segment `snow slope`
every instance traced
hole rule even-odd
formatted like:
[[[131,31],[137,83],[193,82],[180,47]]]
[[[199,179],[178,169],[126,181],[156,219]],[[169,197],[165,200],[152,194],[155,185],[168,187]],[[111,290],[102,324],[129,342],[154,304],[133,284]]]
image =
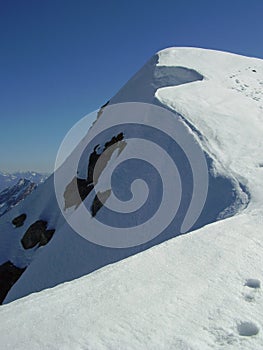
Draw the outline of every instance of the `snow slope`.
[[[186,192],[183,195],[179,210],[171,224],[158,236],[140,245],[123,249],[101,246],[84,239],[75,232],[64,219],[57,204],[52,176],[19,206],[4,216],[0,222],[0,264],[10,261],[17,267],[27,269],[10,290],[4,302],[9,302],[26,295],[80,277],[111,263],[115,262],[142,251],[178,235],[181,233],[180,229],[191,194],[192,181],[186,171],[182,182]],[[159,56],[155,55],[142,68],[110,101],[109,106],[119,105],[123,102],[135,102],[152,103],[160,107],[161,103],[155,96],[159,90],[167,86],[177,86],[178,88],[198,82],[205,82],[203,73],[182,64],[170,66],[158,64]],[[208,195],[202,213],[192,229],[196,229],[223,217],[230,216],[247,206],[249,198],[246,187],[234,174],[227,175],[214,172],[214,162],[218,160],[207,152],[207,159],[209,170],[209,182]],[[21,245],[21,240],[27,229],[38,220],[46,221],[49,229],[56,231],[52,239],[45,247],[36,246],[32,249],[25,250]],[[117,127],[112,135],[111,129],[96,142],[102,146],[114,136],[120,133],[124,133],[124,139],[131,136],[129,125]],[[81,146],[82,140],[72,154],[58,170],[56,174],[61,174],[67,179],[66,184],[71,182],[71,160]],[[195,130],[189,126],[178,113],[174,113],[174,117],[178,122],[186,137],[199,140]],[[148,176],[148,183],[151,187],[152,200],[147,208],[150,212],[160,199],[160,194],[158,186],[154,186],[153,178]],[[18,228],[12,227],[12,220],[17,216],[23,214],[27,215],[24,225]],[[111,120],[110,111],[106,108],[98,113],[100,120]],[[121,183],[120,188],[128,188],[124,176],[120,173],[117,179],[117,184]],[[129,171],[139,177],[147,174],[146,170],[143,174],[137,174],[141,167],[136,165]],[[187,163],[179,157],[176,162],[179,169],[186,169]],[[159,157],[159,169],[167,169],[166,158]],[[140,132],[142,138],[152,137],[147,132],[136,129],[133,136]],[[81,160],[81,171],[87,169],[87,163]],[[151,116],[146,113],[144,117],[144,122],[149,123]],[[91,216],[86,226],[90,228],[93,222]],[[91,145],[87,152],[86,158],[88,159],[92,149]],[[174,172],[165,176],[169,178],[174,178]],[[144,229],[141,234],[148,235],[148,230]],[[92,201],[92,191],[87,199]],[[209,66],[210,62],[209,55],[206,59]],[[168,152],[170,147],[169,142],[166,146]],[[118,218],[113,224],[119,225]],[[145,218],[145,213],[141,216]],[[140,158],[140,149],[138,153]]]
[[[229,195],[228,191],[236,191],[241,202],[248,200],[245,194],[249,193],[249,204],[240,208],[234,217],[213,223],[197,231],[173,239],[139,254],[95,272],[83,278],[14,302],[0,308],[0,334],[5,348],[104,349],[118,348],[145,349],[262,349],[262,293],[261,289],[263,252],[261,240],[263,209],[263,194],[261,188],[263,177],[263,144],[262,140],[263,128],[262,101],[263,61],[221,52],[189,48],[171,48],[161,52],[153,59],[112,99],[112,103],[138,100],[136,83],[151,85],[151,91],[141,88],[140,101],[160,103],[178,112],[210,159],[210,192],[223,198]],[[6,302],[80,276],[157,244],[173,236],[168,234],[139,249],[127,250],[112,250],[89,243],[78,236],[58,217],[58,210],[53,203],[54,197],[50,180],[50,195],[49,202],[52,206],[52,215],[46,208],[47,197],[31,214],[31,221],[39,217],[40,210],[58,230],[47,246],[37,251],[30,265],[8,294]],[[30,208],[33,198],[37,204],[41,190],[37,190],[25,202],[24,206],[3,217],[7,228],[13,215]],[[8,240],[14,260],[19,263],[16,250]],[[25,263],[25,256],[21,251],[20,264]],[[205,208],[205,214],[211,214],[209,208]],[[3,249],[6,259],[11,256]],[[17,237],[23,233],[18,228]],[[217,181],[225,181],[222,186]],[[230,179],[234,185],[229,187]],[[209,220],[201,225],[209,224]]]
[[[0,339],[5,349],[88,349],[92,350],[113,349],[150,349],[203,350],[210,349],[261,350],[263,346],[262,318],[263,312],[263,297],[262,288],[256,288],[263,281],[262,226],[262,218],[247,214],[243,214],[208,226],[192,233],[175,238],[144,252],[102,269],[82,278],[21,299],[0,308]]]

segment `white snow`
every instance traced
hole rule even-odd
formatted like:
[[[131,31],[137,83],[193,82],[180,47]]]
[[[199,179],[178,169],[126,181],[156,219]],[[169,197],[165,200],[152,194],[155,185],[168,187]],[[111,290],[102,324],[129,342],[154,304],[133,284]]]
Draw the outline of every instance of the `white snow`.
[[[159,53],[159,65],[181,65],[195,69],[204,75],[204,80],[174,87],[166,87],[157,90],[156,97],[163,103],[184,116],[204,137],[199,140],[203,148],[215,161],[215,171],[222,175],[231,175],[247,186],[252,197],[251,203],[248,210],[257,209],[263,202],[262,182],[263,175],[259,165],[262,161],[263,139],[263,96],[263,88],[258,87],[258,83],[263,84],[263,61],[258,59],[250,58],[227,53],[201,49],[171,48]],[[251,90],[255,91],[261,97],[258,101],[244,91],[236,91],[235,83],[231,78],[233,74],[233,70],[239,72],[235,76],[242,76],[242,80],[251,86]]]
[[[203,350],[216,349],[259,350],[263,348],[262,316],[263,312],[263,294],[260,288],[255,289],[246,286],[246,281],[251,278],[262,280],[263,255],[262,250],[262,219],[246,215],[241,215],[208,226],[193,233],[181,236],[120,262],[97,271],[88,276],[27,297],[0,307],[0,338],[6,349],[172,349],[180,350],[185,349]],[[257,335],[249,335],[249,328],[260,330]],[[246,327],[241,328],[247,335],[239,335],[239,326],[245,323]]]
[[[94,272],[84,277],[15,301],[0,308],[0,339],[4,349],[151,349],[204,350],[208,349],[259,350],[263,349],[263,295],[262,291],[263,269],[263,249],[262,236],[263,214],[263,193],[262,189],[263,171],[263,104],[262,99],[263,61],[221,52],[189,48],[172,48],[159,52],[159,66],[176,66],[194,69],[204,76],[204,80],[177,86],[163,87],[157,90],[155,96],[162,103],[180,113],[201,134],[196,136],[202,148],[214,159],[214,173],[234,178],[246,186],[251,196],[250,204],[244,211],[233,217],[206,226],[199,230],[175,238],[134,256]],[[69,242],[70,232],[63,232],[63,226],[60,231],[60,242]],[[55,259],[51,243],[47,257]],[[37,202],[37,190],[32,198]],[[80,260],[76,254],[76,263],[82,264]],[[93,253],[90,260],[99,258]],[[85,255],[80,249],[79,256]],[[38,256],[39,265],[42,259]]]

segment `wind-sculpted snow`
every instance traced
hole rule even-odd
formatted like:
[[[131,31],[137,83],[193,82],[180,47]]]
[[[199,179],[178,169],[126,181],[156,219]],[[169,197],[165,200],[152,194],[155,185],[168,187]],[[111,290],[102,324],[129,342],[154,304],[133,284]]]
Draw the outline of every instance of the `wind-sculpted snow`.
[[[215,55],[211,60],[209,52],[207,57],[186,52],[184,60],[178,49],[172,58],[167,54],[156,56],[131,79],[110,102],[87,121],[85,117],[77,126],[73,149],[67,148],[63,155],[65,162],[60,162],[55,174],[20,206],[4,216],[1,222],[1,258],[4,262],[11,257],[16,266],[28,268],[9,292],[5,303],[31,293],[71,280],[149,248],[176,236],[238,213],[247,206],[249,199],[247,192],[259,193],[260,188],[254,192],[244,170],[240,176],[239,159],[246,164],[247,150],[236,132],[237,110],[245,121],[242,111],[247,102],[243,100],[241,93],[227,87],[219,72],[225,68],[225,56]],[[22,250],[20,242],[26,229],[39,219],[48,222],[48,229],[56,229],[55,234],[46,247]],[[89,183],[89,159],[97,145],[95,157],[98,162],[105,151],[106,160],[98,167],[105,169],[97,175],[98,182]],[[15,228],[18,241],[11,241],[11,221],[23,212],[27,218],[22,228]],[[105,145],[121,132],[126,145],[120,153],[118,146],[113,153]],[[227,117],[223,114],[229,101],[228,94],[232,97],[238,95],[237,106]],[[260,129],[256,123],[246,128],[254,139],[260,139],[257,135]],[[68,184],[72,184],[74,195],[65,203],[65,195]],[[148,106],[148,113],[135,113],[131,106]],[[164,110],[171,118],[154,117],[155,110]],[[131,228],[142,228],[133,236],[120,233]],[[227,66],[237,69],[239,63],[232,56]],[[161,210],[165,208],[162,215],[149,226],[150,219]],[[193,157],[189,151],[192,147],[205,157]],[[198,168],[206,163],[209,171],[199,173]],[[200,191],[196,197],[198,205],[191,206],[195,191]],[[261,172],[262,157],[256,161],[256,169]],[[209,91],[215,91],[214,100],[210,103]],[[120,113],[109,113],[119,106],[123,107]],[[203,174],[202,181],[195,181],[196,174]],[[238,153],[238,142],[242,145],[243,155]],[[97,117],[97,120],[86,136],[87,130]],[[189,89],[189,100],[182,94]],[[203,187],[197,184],[207,184],[208,191]],[[91,184],[90,192],[84,187]],[[112,233],[119,231],[113,239]],[[185,143],[181,144],[180,135]],[[214,103],[219,98],[220,104]],[[152,150],[147,150],[151,144]]]
[[[158,66],[158,62],[159,58],[158,55],[154,55],[127,83],[110,101],[110,104],[113,104],[125,102],[135,102],[156,103],[155,94],[156,90],[162,87],[172,86],[176,86],[196,81],[200,81],[203,80],[203,76],[199,73],[191,68],[180,66]]]

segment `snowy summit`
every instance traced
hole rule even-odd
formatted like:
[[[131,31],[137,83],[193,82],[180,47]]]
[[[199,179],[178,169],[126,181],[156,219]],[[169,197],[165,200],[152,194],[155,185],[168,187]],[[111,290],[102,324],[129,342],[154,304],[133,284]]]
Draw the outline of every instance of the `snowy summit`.
[[[53,175],[22,202],[0,218],[0,293],[4,305],[0,306],[0,336],[2,349],[152,349],[201,350],[212,349],[263,350],[263,295],[262,291],[263,275],[263,249],[262,240],[263,208],[263,60],[222,52],[193,48],[168,48],[157,53],[98,113],[98,122],[107,112],[107,108],[118,103],[136,102],[152,104],[172,112],[205,154],[208,168],[208,187],[207,200],[200,216],[190,231],[180,236],[176,224],[167,228],[157,237],[141,245],[122,249],[97,245],[83,238],[75,232],[62,215],[56,198]],[[101,144],[105,148],[116,139],[120,147],[119,152],[125,151],[125,138],[129,131],[125,129],[113,135],[106,135]],[[65,195],[65,206],[71,210],[73,198]],[[101,214],[105,208],[95,207],[95,197],[92,202],[96,210],[93,216]],[[160,167],[166,170],[166,163],[160,158]],[[77,178],[79,185],[90,179]],[[69,169],[67,160],[60,171]],[[92,188],[84,196],[91,197],[93,192]],[[111,166],[118,161],[112,158]],[[181,199],[187,202],[188,195]]]

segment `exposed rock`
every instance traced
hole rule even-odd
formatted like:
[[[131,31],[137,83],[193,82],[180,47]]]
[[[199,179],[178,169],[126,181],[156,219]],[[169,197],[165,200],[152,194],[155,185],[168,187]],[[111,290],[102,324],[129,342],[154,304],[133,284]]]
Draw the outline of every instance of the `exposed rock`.
[[[94,169],[97,162],[97,161],[101,155],[102,154],[97,153],[97,148],[101,145],[96,145],[94,148],[92,153],[90,154],[88,168],[88,175],[87,180],[88,184],[92,184],[93,183],[93,179]]]
[[[48,243],[52,237],[55,231],[54,229],[52,230],[46,230],[47,226],[47,222],[42,220],[38,220],[29,227],[21,240],[22,245],[24,249],[29,249],[35,247],[38,243],[40,247]]]
[[[8,292],[25,270],[27,268],[20,268],[15,266],[12,262],[8,261],[0,265],[0,303],[1,305],[6,296]]]
[[[112,156],[116,149],[117,151],[118,149],[118,155],[117,153],[118,157],[120,154],[126,146],[128,144],[123,140],[124,136],[123,133],[119,133],[118,135],[113,137],[110,141],[106,142],[104,147],[103,152],[100,156],[99,154],[100,161],[99,159],[99,164],[96,164],[96,173],[94,173],[94,170],[95,166],[93,167],[93,171],[92,175],[94,184],[95,186],[97,184],[100,176],[103,171],[106,167]]]
[[[46,230],[44,235],[41,235],[41,240],[40,238],[39,246],[43,246],[47,244],[51,239],[52,238],[54,233],[55,233],[55,229],[51,229],[53,230]]]
[[[95,186],[98,181],[100,175],[107,165],[112,155],[117,148],[118,150],[118,156],[126,146],[126,142],[122,139],[124,139],[124,135],[121,131],[117,136],[113,136],[110,141],[105,142],[103,150],[101,153],[97,153],[98,145],[95,146],[94,149],[89,158],[88,171],[88,175],[87,179],[88,183],[89,184],[93,183]],[[100,157],[100,163],[98,169],[96,169],[96,173],[94,177],[94,170],[97,162]]]
[[[111,190],[107,190],[103,192],[98,192],[93,201],[91,208],[91,213],[93,217],[97,214],[97,213],[102,207],[105,203],[106,201],[109,197],[111,193]]]
[[[94,187],[91,183],[90,185],[87,180],[74,177],[71,182],[67,185],[63,196],[64,198],[64,210],[73,207],[77,208],[81,203],[88,195]]]
[[[27,215],[24,213],[16,217],[12,220],[12,224],[17,228],[23,226],[24,222],[26,219]]]
[[[79,194],[80,197],[83,202],[84,200],[92,190],[94,188],[93,184],[89,184],[87,180],[77,178],[77,186]]]
[[[64,210],[69,209],[67,208],[75,207],[75,209],[81,204],[81,200],[80,195],[78,192],[78,179],[79,178],[75,177],[67,185],[63,195],[64,199]],[[86,184],[86,180],[82,180],[85,181]]]
[[[109,104],[110,100],[106,102],[100,109],[97,114],[97,119],[102,115],[103,111],[108,104]]]
[[[64,194],[64,210],[73,207],[77,208],[85,199],[93,189],[97,183],[102,172],[104,170],[112,156],[115,150],[118,149],[118,155],[122,152],[126,145],[123,132],[120,132],[117,136],[113,136],[110,140],[105,142],[102,153],[98,153],[97,150],[100,145],[95,146],[92,153],[90,154],[87,172],[87,179],[82,179],[75,176],[70,183],[66,187]],[[91,211],[93,216],[95,216],[98,210],[101,208],[105,201],[102,204],[96,195],[92,205]],[[94,170],[98,160],[100,158],[100,162],[96,169],[96,174],[94,174]],[[102,195],[107,194],[109,190],[103,193]]]

